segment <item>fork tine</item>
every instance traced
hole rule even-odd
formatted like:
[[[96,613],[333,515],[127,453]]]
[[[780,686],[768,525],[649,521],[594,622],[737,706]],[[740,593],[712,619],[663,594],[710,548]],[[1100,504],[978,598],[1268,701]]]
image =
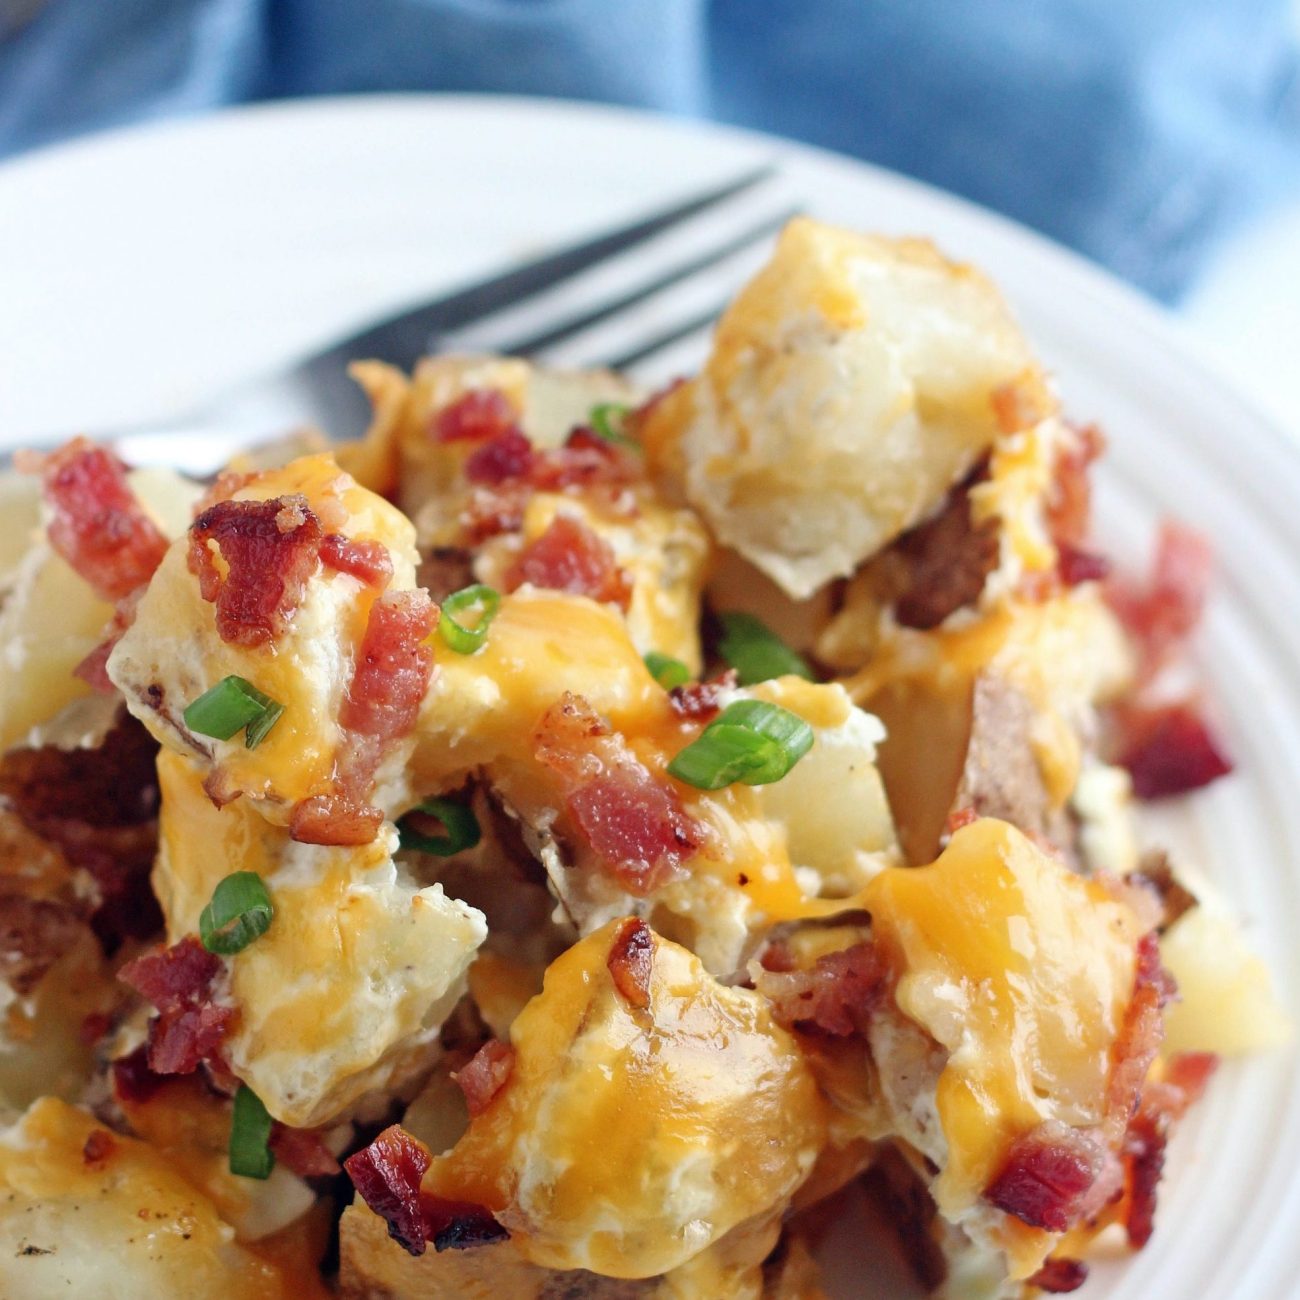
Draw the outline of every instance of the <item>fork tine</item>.
[[[536,333],[494,346],[493,350],[509,355],[529,356],[570,338],[595,325],[605,321],[673,286],[720,263],[771,236],[783,227],[799,211],[792,208],[768,217],[703,253],[669,269],[658,276],[610,300]]]
[[[723,298],[707,310],[696,314],[628,350],[611,357],[605,357],[590,363],[593,368],[605,368],[616,371],[629,370],[643,361],[713,324],[722,314],[730,302],[730,298]]]
[[[775,165],[767,164],[726,183],[635,221],[629,225],[548,254],[536,260],[450,294],[382,324],[366,329],[330,350],[331,355],[380,356],[394,364],[409,367],[424,353],[430,337],[460,328],[574,276],[760,184],[775,174]]]

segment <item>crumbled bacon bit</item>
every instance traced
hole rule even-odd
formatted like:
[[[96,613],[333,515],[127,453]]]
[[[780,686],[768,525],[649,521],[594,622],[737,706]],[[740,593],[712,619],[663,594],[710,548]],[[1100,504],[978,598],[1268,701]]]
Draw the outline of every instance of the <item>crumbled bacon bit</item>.
[[[495,1039],[489,1039],[467,1063],[452,1076],[464,1095],[469,1115],[473,1118],[485,1112],[508,1081],[514,1067],[515,1053],[512,1047]]]
[[[760,964],[765,971],[783,973],[793,971],[798,967],[793,951],[788,943],[783,938],[774,938],[765,945],[759,957]]]
[[[111,1030],[113,1022],[109,1014],[102,1012],[91,1012],[83,1018],[78,1031],[78,1039],[84,1046],[93,1047]]]
[[[900,537],[889,553],[901,586],[895,600],[895,616],[902,626],[925,630],[934,628],[958,610],[978,600],[986,580],[998,563],[999,547],[995,522],[986,521],[976,526],[971,517],[969,490],[987,471],[982,463],[965,481],[953,489],[939,513]]]
[[[467,1249],[493,1244],[508,1238],[509,1233],[485,1207],[469,1203],[449,1200],[428,1194],[421,1196],[421,1205],[427,1237],[438,1252],[448,1249]]]
[[[1002,1168],[985,1191],[985,1198],[998,1208],[1032,1226],[1056,1233],[1065,1232],[1076,1222],[1105,1162],[1105,1154],[1097,1142],[1087,1135],[1055,1120],[1045,1122],[1014,1141]]]
[[[465,544],[473,546],[499,535],[518,532],[522,526],[525,508],[529,497],[527,486],[521,482],[508,482],[501,486],[474,488],[458,519]]]
[[[412,729],[433,673],[433,653],[427,641],[437,624],[438,612],[426,591],[416,590],[385,593],[371,608],[366,630],[357,654],[353,675],[340,715],[340,724],[347,732],[385,745],[407,735]]]
[[[652,933],[642,920],[628,917],[620,924],[607,957],[607,967],[617,990],[630,1006],[642,1010],[649,1008],[654,945]]]
[[[533,465],[535,453],[530,440],[517,428],[512,428],[494,436],[475,450],[466,460],[464,472],[469,483],[484,486],[498,486],[510,480],[526,478]]]
[[[117,976],[155,1006],[159,1014],[149,1023],[148,1067],[158,1075],[193,1073],[202,1059],[217,1054],[234,1020],[234,1009],[211,1003],[211,983],[223,966],[219,958],[208,951],[191,935],[168,948],[144,955],[123,966]]]
[[[127,1104],[143,1104],[156,1094],[166,1081],[163,1077],[151,1070],[148,1063],[148,1049],[146,1045],[141,1045],[130,1053],[113,1061],[111,1067],[113,1092],[119,1102]]]
[[[1104,556],[1078,548],[1067,543],[1061,543],[1058,547],[1057,571],[1062,582],[1068,586],[1075,586],[1087,581],[1100,581],[1108,577],[1111,571],[1111,564]],[[1073,1263],[1076,1261],[1060,1261],[1064,1263]]]
[[[333,846],[360,846],[373,842],[383,822],[383,811],[366,804],[355,802],[345,794],[336,793],[327,795],[315,795],[299,801],[293,806],[289,824],[290,836],[295,842]]]
[[[1028,1279],[1028,1284],[1046,1292],[1056,1294],[1068,1293],[1078,1290],[1086,1281],[1089,1273],[1088,1266],[1080,1260],[1060,1258],[1047,1260],[1039,1271]]]
[[[301,1178],[334,1176],[340,1172],[341,1166],[325,1144],[320,1129],[294,1128],[278,1122],[273,1124],[268,1145],[278,1161]]]
[[[781,971],[765,968],[756,979],[756,987],[772,1004],[774,1018],[785,1028],[838,1037],[864,1032],[885,980],[885,965],[876,947],[867,941],[819,958],[811,969]]]
[[[21,467],[39,469],[43,476],[44,497],[53,514],[47,532],[52,547],[106,601],[115,602],[148,582],[169,546],[161,531],[144,512],[126,480],[126,466],[108,450],[79,437],[47,457],[26,457]]]
[[[1117,760],[1131,775],[1135,796],[1145,800],[1175,796],[1203,787],[1233,771],[1233,765],[1193,703],[1184,702],[1147,708],[1137,705],[1117,708],[1113,719],[1122,740]]]
[[[381,542],[374,540],[354,540],[337,533],[330,533],[321,538],[320,555],[322,563],[335,570],[347,574],[380,591],[387,587],[393,575],[393,564],[388,550]]]
[[[426,1245],[425,1222],[421,1207],[420,1184],[432,1160],[428,1149],[398,1125],[393,1125],[383,1131],[367,1146],[344,1161],[344,1166],[359,1195],[371,1210],[387,1221],[389,1236],[413,1256],[423,1255]]]
[[[1064,547],[1079,548],[1086,541],[1090,526],[1091,502],[1090,467],[1105,451],[1105,438],[1096,426],[1068,427],[1069,439],[1058,448],[1052,481],[1047,500],[1047,522],[1049,534],[1059,551]]]
[[[590,487],[598,484],[613,485],[630,481],[640,474],[640,466],[632,455],[588,429],[580,427],[571,432],[562,447],[541,452],[536,455],[529,471],[529,481],[534,488],[545,491],[555,491],[570,487]]]
[[[1117,577],[1107,584],[1106,596],[1110,605],[1137,643],[1142,658],[1141,678],[1148,681],[1181,650],[1200,620],[1209,591],[1213,568],[1212,546],[1203,535],[1173,520],[1163,522],[1157,541],[1152,576],[1145,585]]]
[[[510,592],[527,582],[539,587],[587,596],[598,601],[615,603],[626,610],[631,594],[631,585],[625,573],[618,566],[609,543],[580,521],[558,513],[544,533],[528,544],[506,573],[504,586]]]
[[[220,501],[199,515],[190,529],[189,569],[199,577],[201,597],[216,605],[216,626],[222,641],[243,646],[264,645],[281,637],[301,599],[307,581],[317,566],[322,536],[321,524],[301,496],[287,496],[265,501]],[[228,572],[223,579],[213,554],[213,545],[219,550]]]
[[[737,679],[736,670],[729,670],[721,676],[707,681],[688,684],[672,688],[669,693],[671,706],[677,717],[693,721],[704,722],[712,720],[721,709],[723,695],[735,687]]]
[[[343,734],[337,765],[336,790],[311,796],[295,804],[290,817],[290,837],[299,842],[341,846],[355,846],[371,843],[382,825],[383,813],[366,802],[371,782],[386,749],[411,731],[433,673],[433,653],[427,641],[437,623],[438,611],[424,589],[385,593],[373,603],[339,719]]]
[[[1218,1058],[1208,1053],[1177,1054],[1170,1062],[1161,1081],[1147,1084],[1142,1093],[1141,1102],[1124,1135],[1122,1149],[1127,1169],[1126,1205],[1123,1218],[1130,1244],[1138,1250],[1148,1242],[1154,1230],[1158,1185],[1162,1175],[1168,1138],[1173,1125],[1201,1095],[1217,1064]]]
[[[703,830],[684,811],[671,783],[652,774],[582,698],[567,692],[544,716],[536,733],[537,757],[561,777],[566,789],[566,807],[579,833],[605,867],[629,893],[645,896],[678,876],[681,864],[702,844]]]
[[[117,1147],[114,1138],[107,1130],[96,1128],[88,1135],[83,1146],[83,1161],[86,1166],[92,1168],[102,1168]]]
[[[949,813],[945,823],[945,834],[950,837],[960,830],[979,820],[980,814],[972,807],[963,807]]]
[[[67,903],[50,899],[35,898],[14,892],[0,893],[0,977],[20,996],[27,994],[36,986],[60,957],[82,936],[88,936],[84,913]]]
[[[492,388],[471,389],[439,411],[432,418],[430,432],[435,442],[446,443],[464,441],[481,442],[517,428],[518,418],[513,405],[502,391]]]

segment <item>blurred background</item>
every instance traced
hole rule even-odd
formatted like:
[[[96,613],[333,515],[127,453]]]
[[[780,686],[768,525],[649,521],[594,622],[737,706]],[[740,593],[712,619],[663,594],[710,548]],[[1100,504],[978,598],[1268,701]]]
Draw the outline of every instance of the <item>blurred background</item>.
[[[1016,218],[1083,253],[1186,315],[1263,402],[1285,415],[1300,408],[1300,369],[1291,362],[1300,329],[1300,0],[636,0],[0,0],[0,159],[88,132],[252,101],[367,91],[502,92],[604,101],[760,128],[852,154],[942,186]]]

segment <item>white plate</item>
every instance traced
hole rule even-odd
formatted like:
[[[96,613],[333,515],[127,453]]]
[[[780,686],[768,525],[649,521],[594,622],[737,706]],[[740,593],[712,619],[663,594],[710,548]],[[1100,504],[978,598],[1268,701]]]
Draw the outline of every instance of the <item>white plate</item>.
[[[1300,457],[1280,434],[1208,372],[1166,316],[1083,262],[1010,224],[936,191],[848,160],[750,133],[669,122],[626,111],[517,100],[417,97],[338,100],[260,108],[93,139],[0,167],[0,434],[6,442],[161,415],[369,317],[552,241],[566,240],[775,155],[814,215],[888,233],[924,233],[990,272],[1004,288],[1078,418],[1100,420],[1112,441],[1099,501],[1102,532],[1119,556],[1142,556],[1155,517],[1174,512],[1209,530],[1218,544],[1223,576],[1200,643],[1200,658],[1225,715],[1240,773],[1151,820],[1160,838],[1215,881],[1240,910],[1292,1010],[1300,982],[1300,830]],[[1293,1051],[1227,1065],[1177,1140],[1154,1240],[1140,1256],[1097,1266],[1083,1296],[1162,1300],[1275,1300],[1300,1293],[1300,1088]],[[841,1295],[865,1295],[863,1278],[878,1267],[864,1257],[845,1270]],[[898,1296],[882,1268],[872,1294]]]

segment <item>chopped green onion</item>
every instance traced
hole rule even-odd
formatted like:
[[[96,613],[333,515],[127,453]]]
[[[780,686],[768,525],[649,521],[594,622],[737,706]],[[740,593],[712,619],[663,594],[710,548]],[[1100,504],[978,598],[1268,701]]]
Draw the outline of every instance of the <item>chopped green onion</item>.
[[[604,440],[612,443],[630,446],[639,450],[641,445],[625,432],[625,421],[631,410],[628,405],[613,402],[599,404],[590,409],[588,419],[591,429]]]
[[[441,798],[432,798],[422,802],[397,822],[401,849],[412,849],[438,856],[446,857],[475,846],[480,841],[481,833],[476,817],[470,808],[453,800]],[[444,827],[446,834],[442,836],[430,836],[418,830],[412,815],[421,815],[434,818]]]
[[[655,679],[665,690],[684,685],[691,680],[691,672],[684,663],[672,657],[657,651],[650,651],[643,658],[648,670]]]
[[[258,1096],[246,1085],[241,1085],[234,1098],[228,1153],[230,1172],[236,1175],[263,1180],[268,1178],[275,1164],[275,1158],[268,1145],[272,1128],[272,1119]]]
[[[699,789],[716,790],[737,782],[752,785],[768,784],[781,780],[810,749],[815,736],[809,724],[783,707],[758,700],[736,700],[667,766],[668,774]]]
[[[245,731],[245,747],[250,750],[254,749],[264,740],[283,713],[285,705],[272,700],[263,713],[248,724]]]
[[[270,897],[260,876],[250,871],[240,871],[225,877],[217,886],[210,901],[199,916],[200,941],[209,952],[225,955],[237,953],[265,932],[271,924],[274,912]]]
[[[718,615],[724,631],[717,646],[720,656],[736,671],[740,685],[750,685],[784,675],[793,675],[814,681],[814,675],[808,663],[754,616],[736,611]]]
[[[484,643],[488,629],[500,606],[500,594],[489,586],[475,583],[448,596],[442,603],[438,629],[446,644],[455,652],[468,655],[478,650]],[[478,618],[468,626],[460,616],[478,610]]]
[[[263,693],[242,677],[230,675],[202,694],[183,711],[185,726],[193,733],[227,741],[246,726],[245,744],[250,750],[261,743],[284,711],[284,706]]]

